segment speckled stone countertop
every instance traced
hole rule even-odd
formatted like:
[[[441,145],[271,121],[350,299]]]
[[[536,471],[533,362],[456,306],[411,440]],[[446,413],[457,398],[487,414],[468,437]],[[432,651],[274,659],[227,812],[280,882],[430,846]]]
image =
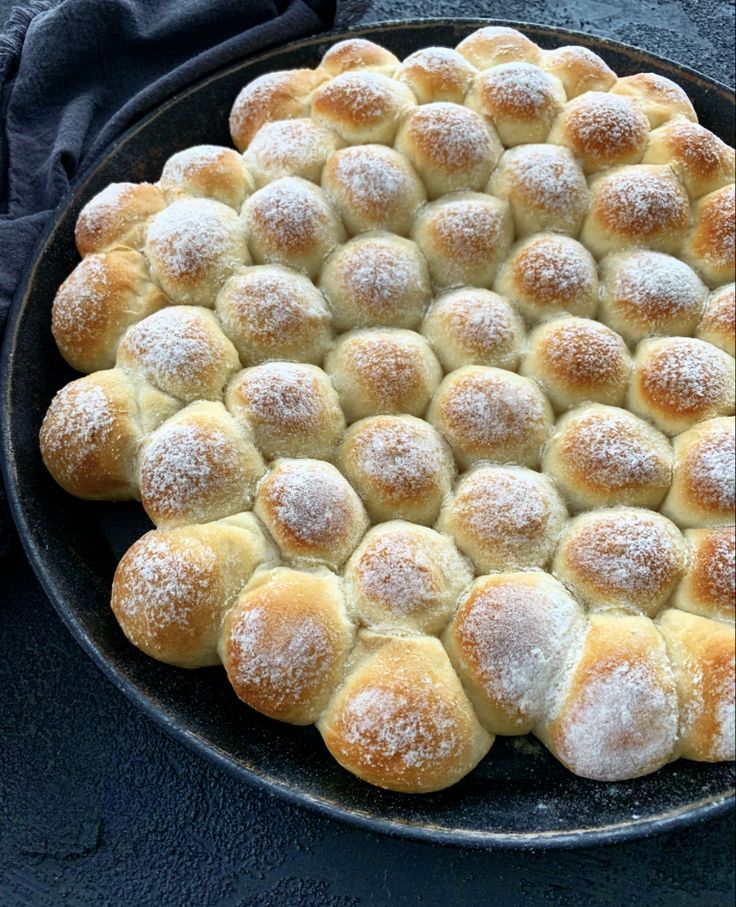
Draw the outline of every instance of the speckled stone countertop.
[[[561,905],[645,904],[649,907],[715,907],[734,903],[733,839],[734,815],[668,835],[609,848],[535,854],[493,853],[438,847],[389,839],[336,823],[253,790],[209,765],[149,722],[103,676],[72,639],[43,595],[15,543],[0,571],[3,585],[0,625],[0,906],[85,905],[162,905],[340,907],[396,905],[498,905],[534,903]],[[553,24],[616,38],[688,64],[731,85],[734,80],[734,6],[730,0],[558,0],[553,4],[533,0],[500,3],[466,0],[376,0],[362,22],[428,16],[495,17]],[[0,0],[0,24],[13,1]]]

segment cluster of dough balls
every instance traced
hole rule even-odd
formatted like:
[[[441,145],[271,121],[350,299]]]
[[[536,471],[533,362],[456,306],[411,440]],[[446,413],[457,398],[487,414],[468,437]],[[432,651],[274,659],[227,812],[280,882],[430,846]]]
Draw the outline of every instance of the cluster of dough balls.
[[[242,88],[229,115],[234,148],[201,145],[173,155],[156,184],[112,184],[83,208],[75,234],[82,261],[59,289],[53,305],[52,332],[68,365],[86,374],[57,393],[41,428],[41,451],[52,475],[69,493],[91,500],[139,499],[155,526],[121,560],[112,587],[112,608],[127,638],[152,657],[183,667],[223,664],[237,696],[255,710],[282,721],[317,725],[329,750],[345,768],[371,783],[403,792],[434,791],[458,781],[484,757],[497,734],[535,733],[573,773],[612,781],[643,775],[680,756],[709,762],[733,758],[734,540],[734,151],[701,126],[682,89],[656,74],[617,77],[601,58],[582,46],[542,50],[517,30],[482,27],[456,46],[420,49],[402,61],[369,40],[353,39],[332,46],[316,68],[266,74]]]

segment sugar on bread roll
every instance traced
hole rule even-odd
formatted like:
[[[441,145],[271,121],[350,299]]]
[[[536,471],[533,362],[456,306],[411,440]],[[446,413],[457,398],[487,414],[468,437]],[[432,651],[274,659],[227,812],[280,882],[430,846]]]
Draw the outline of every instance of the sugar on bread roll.
[[[504,152],[490,178],[486,191],[509,202],[517,238],[523,238],[537,233],[550,231],[576,236],[579,232],[590,203],[590,196],[586,180],[580,165],[569,149],[559,146],[540,144],[514,146]]]
[[[236,269],[250,262],[246,240],[236,212],[230,207],[212,199],[186,197],[174,202],[150,220],[146,234],[145,253],[149,262],[152,276],[174,303],[213,307],[216,294],[224,282]]]
[[[178,152],[169,158],[163,168],[158,185],[170,201],[185,196],[210,198],[239,210],[246,196],[252,192],[254,187],[252,178],[242,156],[232,148],[213,145],[198,145]]]
[[[685,263],[669,255],[644,249],[627,249],[607,256],[599,262],[600,286],[599,318],[631,344],[653,335],[691,335],[699,322],[708,291],[696,273]]]
[[[345,72],[360,70],[382,73],[387,76],[392,76],[399,65],[399,60],[395,55],[385,48],[369,40],[358,38],[351,38],[332,45],[325,53],[320,64],[320,69],[330,76],[335,76]]]
[[[340,398],[340,403],[349,423],[370,416],[382,414],[406,414],[419,417],[423,416],[442,377],[441,366],[426,340],[414,332],[393,328],[377,329],[352,331],[340,337],[326,358],[325,369],[331,378]]]
[[[589,91],[568,102],[558,116],[551,128],[548,139],[552,144],[566,146],[580,161],[585,172],[589,174],[614,166],[639,163],[645,152],[650,128],[646,115],[628,98],[616,96],[605,91]]]
[[[314,93],[312,100],[311,115],[315,121],[337,133],[347,142],[355,145],[369,143],[392,144],[400,120],[407,110],[416,105],[416,99],[410,89],[404,84],[379,73],[363,70],[343,72],[319,87]]]
[[[341,567],[358,545],[369,525],[365,511],[358,495],[336,468],[327,462],[307,459],[292,460],[277,460],[259,486],[254,511],[265,524],[278,546],[284,559],[295,564],[321,562],[334,569]]]
[[[522,240],[513,246],[506,261],[501,265],[493,287],[496,292],[511,299],[526,318],[535,321],[566,312],[590,318],[594,317],[598,302],[598,276],[594,259],[582,245],[570,237],[551,233],[543,233]]]
[[[695,207],[695,220],[694,225],[682,246],[680,255],[701,275],[708,287],[715,288],[727,283],[733,283],[736,272],[736,189],[732,183],[701,197]]]
[[[346,424],[338,397],[327,375],[318,367],[307,364],[284,362],[270,362],[251,367],[240,372],[235,376],[226,390],[225,403],[235,418],[250,430],[257,446],[267,459],[282,457],[311,457],[330,460]]]
[[[385,230],[401,236],[409,234],[415,212],[427,200],[424,186],[411,165],[404,156],[383,145],[369,144],[338,150],[327,159],[322,175],[322,188],[339,213],[349,234],[353,235],[370,230]]]
[[[514,466],[487,465],[478,467],[461,478],[453,495],[446,500],[437,524],[438,529],[451,535],[459,548],[473,563],[479,573],[518,569],[543,568],[548,564],[567,518],[567,511],[552,483],[547,477],[526,468]]]
[[[346,613],[341,578],[324,568],[307,571],[278,567],[258,571],[244,588],[236,602],[224,617],[218,648],[230,682],[237,696],[254,709],[272,718],[300,725],[312,724],[323,710],[332,691],[339,681],[354,640],[354,629]]]
[[[575,595],[577,599],[595,611],[612,609],[654,616],[671,596],[687,567],[688,549],[678,528],[666,518],[649,510],[625,507],[590,511],[575,517],[565,528],[556,551],[553,566],[554,573]]]
[[[614,781],[638,777],[655,771],[674,757],[678,728],[678,701],[675,681],[663,640],[648,617],[593,614],[577,661],[560,684],[564,689],[550,717],[536,725],[535,732],[562,763],[577,775],[599,781]]]
[[[658,508],[670,486],[672,471],[672,450],[669,440],[652,426],[623,409],[590,402],[560,417],[545,449],[542,461],[543,470],[553,478],[570,508],[576,511],[605,506],[623,505]]]
[[[601,57],[586,47],[578,45],[569,45],[543,51],[539,65],[546,71],[556,76],[562,83],[568,99],[572,99],[587,92],[605,92],[610,90],[618,78]]]
[[[615,168],[597,175],[591,182],[591,209],[581,230],[581,241],[597,258],[631,246],[639,246],[677,255],[690,225],[691,215],[689,198],[682,184],[669,166],[636,165]]]
[[[433,283],[438,288],[461,286],[491,287],[498,268],[507,254],[513,238],[513,224],[508,203],[495,197],[479,193],[461,192],[446,196],[424,206],[415,219],[411,235],[426,258]]]
[[[182,404],[145,384],[136,384],[129,375],[117,368],[98,372],[67,384],[56,394],[47,411],[40,430],[40,448],[45,465],[57,483],[69,493],[86,500],[130,500],[138,497],[136,468],[138,446],[142,437],[175,412]]]
[[[244,153],[243,158],[256,186],[260,188],[275,180],[290,176],[297,176],[319,185],[325,162],[336,150],[344,145],[342,139],[330,130],[307,117],[265,123],[258,131]]]
[[[502,296],[487,290],[467,287],[449,291],[437,297],[426,315],[421,332],[431,343],[442,365],[448,372],[466,365],[484,365],[516,370],[524,348],[525,334],[524,323],[513,307]]]
[[[377,786],[406,793],[421,793],[443,789],[455,783],[472,770],[487,752],[493,740],[481,727],[444,650],[438,640],[424,636],[413,637],[379,636],[363,633],[364,641],[351,660],[348,676],[328,704],[317,725],[330,752],[344,768]]]
[[[234,345],[244,365],[253,365],[272,359],[321,364],[334,339],[331,327],[331,316],[324,298],[307,277],[294,270],[278,265],[262,265],[241,269],[224,284],[215,301],[215,311],[223,331]]]
[[[118,345],[125,331],[130,325],[163,307],[169,302],[159,288],[151,282],[146,259],[134,250],[121,248],[105,253],[86,255],[58,289],[52,307],[51,329],[58,348],[67,363],[78,371],[87,373],[112,367],[115,363]]]
[[[711,132],[698,124],[682,117],[676,117],[651,132],[642,162],[646,164],[669,164],[682,181],[691,197],[695,199],[734,182],[736,175],[736,163],[733,149]]]
[[[665,434],[675,435],[685,431],[696,423],[713,417],[733,415],[736,404],[736,364],[731,356],[702,340],[683,337],[667,337],[642,341],[637,348],[632,377],[627,397],[627,405],[630,410],[650,420]]]
[[[345,230],[337,214],[319,187],[299,177],[284,177],[261,188],[247,199],[241,212],[242,223],[255,264],[275,263],[290,266],[303,271],[312,279],[320,273],[324,259],[336,245],[345,240]]]
[[[451,453],[435,430],[424,421],[407,415],[399,416],[376,416],[356,422],[346,433],[337,455],[339,468],[361,497],[372,522],[401,519],[428,526],[435,522],[443,500],[450,490],[455,470]]]
[[[111,607],[124,633],[132,643],[148,655],[166,663],[186,668],[196,668],[219,664],[217,645],[222,619],[257,566],[273,560],[274,550],[253,514],[241,513],[216,522],[164,531],[150,531],[133,544],[120,561],[113,581]]]
[[[736,616],[736,537],[733,525],[703,529],[690,529],[685,531],[684,536],[690,547],[691,555],[689,569],[678,587],[672,602],[674,606],[688,612],[713,619],[733,622]]]
[[[465,468],[479,461],[510,462],[535,468],[538,464],[542,447],[552,427],[553,416],[550,404],[534,382],[502,369],[478,366],[467,366],[448,374],[438,389],[430,407],[427,418],[448,441],[460,466]]]
[[[407,629],[429,634],[439,633],[452,615],[460,594],[470,585],[473,575],[468,563],[459,553],[451,538],[426,527],[396,520],[376,526],[370,530],[345,567],[348,611],[358,624],[379,631],[383,629],[400,633]]]
[[[487,26],[479,29],[469,35],[458,44],[456,50],[475,67],[482,70],[505,63],[523,61],[535,64],[540,62],[542,53],[539,47],[526,36],[517,30],[509,27]]]
[[[543,389],[556,411],[561,412],[588,401],[618,406],[623,404],[630,378],[632,363],[628,349],[622,338],[612,330],[599,322],[575,317],[560,317],[539,325],[529,334],[527,351],[521,365],[521,374],[535,380]]]
[[[412,164],[422,179],[429,198],[434,199],[454,191],[482,191],[503,152],[503,148],[496,132],[479,114],[458,104],[438,102],[414,107],[401,122],[394,145]]]
[[[111,183],[86,203],[79,215],[75,230],[76,246],[81,256],[96,252],[100,252],[122,245],[138,250],[143,248],[149,219],[166,207],[166,200],[160,189],[150,183]]]
[[[677,685],[680,721],[676,755],[698,761],[714,762],[734,759],[734,692],[735,686],[734,665],[734,627],[669,608],[657,618],[657,628],[664,638]]]
[[[610,90],[612,94],[633,99],[648,117],[652,130],[675,117],[682,117],[697,123],[697,116],[687,95],[681,87],[671,80],[659,74],[643,72],[619,78]]]
[[[442,641],[483,726],[493,734],[527,734],[545,714],[555,678],[571,649],[579,645],[587,627],[581,607],[560,583],[547,574],[539,572],[509,572],[479,578],[461,602],[452,621],[443,634]]]
[[[119,366],[137,376],[142,376],[161,391],[185,402],[204,399],[221,400],[227,380],[241,368],[237,351],[222,331],[216,318],[208,309],[192,306],[170,306],[155,313],[131,326],[124,336],[118,349],[117,361]]]
[[[545,142],[554,119],[566,103],[567,98],[561,82],[557,77],[530,63],[524,62],[501,63],[479,73],[475,78],[465,101],[466,105],[483,116],[493,124],[504,146],[510,147],[522,144]]]
[[[734,485],[734,464],[736,457],[735,421],[733,417],[721,417],[699,423],[674,439],[674,464],[671,488],[662,506],[662,512],[682,528],[724,525],[733,522],[736,496]]]
[[[234,144],[239,151],[245,151],[261,127],[268,122],[307,116],[309,112],[309,97],[312,91],[327,78],[326,73],[309,69],[269,72],[247,84],[236,97],[229,116],[230,133]]]
[[[320,288],[328,299],[336,331],[346,331],[358,327],[384,326],[406,328],[417,328],[431,297],[431,285],[426,261],[414,242],[385,232],[377,231],[358,236],[336,249],[326,262],[319,283]]]
[[[735,285],[731,283],[712,292],[705,305],[702,316],[696,331],[696,337],[717,346],[732,356],[736,356],[736,302]]]
[[[412,91],[420,104],[443,102],[462,104],[476,71],[475,67],[457,51],[450,48],[437,46],[420,49],[406,57],[397,70],[394,77],[399,81],[406,83]]]
[[[198,401],[189,405],[166,421],[143,441],[139,455],[139,481],[141,500],[148,515],[157,527],[163,528],[208,522],[251,508],[257,481],[265,471],[265,465],[248,432],[228,413],[221,402]]]

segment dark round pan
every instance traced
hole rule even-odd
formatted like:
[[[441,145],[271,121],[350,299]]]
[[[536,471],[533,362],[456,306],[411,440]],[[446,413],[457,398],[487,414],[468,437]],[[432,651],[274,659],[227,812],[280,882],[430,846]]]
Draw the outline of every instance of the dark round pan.
[[[75,376],[61,360],[50,333],[50,309],[56,288],[77,263],[72,230],[81,205],[112,180],[156,180],[166,159],[177,150],[197,143],[229,143],[226,115],[241,86],[266,71],[314,65],[339,34],[305,40],[233,66],[184,90],[121,137],[84,176],[61,205],[38,245],[20,284],[4,342],[2,398],[2,437],[4,470],[12,510],[30,562],[54,606],[84,649],[123,692],[165,729],[209,759],[247,781],[330,816],[383,832],[432,842],[493,847],[533,848],[589,845],[638,837],[715,816],[734,806],[733,765],[677,762],[646,778],[615,784],[596,783],[572,776],[532,738],[498,738],[489,757],[463,781],[445,792],[415,797],[384,792],[364,784],[340,768],[327,753],[315,728],[296,728],[264,718],[237,701],[220,668],[188,672],[156,663],[133,648],[124,638],[108,607],[110,584],[120,555],[150,526],[139,504],[86,503],[72,498],[56,486],[42,464],[37,443],[39,426],[54,392]],[[628,46],[580,34],[533,25],[519,26],[544,48],[579,42],[599,52],[619,75],[651,70],[673,78],[687,90],[705,126],[732,142],[734,115],[733,92],[688,69]],[[428,20],[376,25],[351,32],[380,41],[401,57],[424,45],[453,45],[483,22]]]

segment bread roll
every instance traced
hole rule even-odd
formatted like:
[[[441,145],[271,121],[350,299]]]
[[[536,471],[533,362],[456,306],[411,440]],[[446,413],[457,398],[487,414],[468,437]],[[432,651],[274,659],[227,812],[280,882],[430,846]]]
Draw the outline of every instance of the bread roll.
[[[493,127],[488,125],[480,115],[458,104],[439,102],[416,107],[409,112],[400,125],[396,138],[396,149],[408,158],[422,178],[429,198],[434,199],[451,192],[463,190],[480,192],[484,189],[492,172],[503,152],[503,148]]]
[[[529,336],[527,353],[522,363],[521,374],[536,380],[548,397],[556,411],[563,412],[584,402],[591,401],[616,406],[622,406],[629,382],[632,364],[628,349],[620,336],[600,323],[583,318],[563,317],[542,324],[535,328]]]
[[[145,254],[149,262],[152,276],[171,300],[177,304],[197,305],[212,308],[217,293],[229,276],[242,265],[251,263],[245,238],[237,216],[233,209],[219,202],[203,198],[181,198],[151,220],[146,235]]]
[[[362,503],[356,493],[334,466],[323,461],[306,459],[296,460],[277,460],[260,484],[254,511],[265,524],[278,546],[284,559],[295,564],[321,562],[334,569],[341,567],[358,545],[369,525]]]
[[[674,465],[672,486],[662,507],[662,512],[682,528],[723,525],[733,522],[735,505],[734,474],[734,464],[736,460],[736,444],[734,418],[721,417],[698,424],[674,439]]]
[[[659,514],[634,508],[616,508],[589,512],[579,515],[570,522],[563,533],[553,563],[553,572],[575,595],[579,600],[595,611],[613,609],[654,616],[671,596],[687,566],[688,550],[682,535],[675,525]]]
[[[166,421],[143,442],[139,456],[139,481],[141,500],[148,516],[157,527],[165,528],[212,521],[249,509],[252,504],[256,482],[265,471],[265,466],[248,433],[227,412],[222,403],[200,401],[191,404]]]
[[[345,144],[334,132],[306,117],[266,123],[258,130],[243,156],[256,186],[261,188],[271,182],[289,176],[295,176],[319,184],[325,162],[333,152]]]
[[[646,152],[641,162],[647,164],[668,164],[677,173],[691,197],[696,199],[733,182],[736,175],[734,150],[711,132],[698,124],[677,116],[650,133]]]
[[[237,350],[223,333],[217,320],[209,310],[191,306],[172,306],[155,313],[132,326],[125,335],[118,350],[118,364],[136,375],[140,375],[163,392],[185,402],[204,399],[222,400],[225,384],[240,368]]]
[[[543,51],[540,66],[547,72],[557,77],[562,83],[569,100],[588,92],[608,92],[618,78],[603,59],[587,47],[576,45],[559,47]]]
[[[600,301],[599,318],[633,344],[649,336],[658,334],[691,335],[698,324],[707,294],[707,289],[692,269],[677,259],[661,253],[638,249],[629,249],[606,256],[600,263]]]
[[[451,539],[428,528],[400,521],[392,521],[372,528],[345,567],[348,609],[359,625],[378,630],[382,628],[400,633],[407,628],[422,633],[435,634],[440,632],[451,616],[461,593],[471,584],[473,574],[467,562],[459,553]]]
[[[552,427],[553,415],[549,403],[534,382],[501,369],[477,366],[467,366],[449,374],[438,389],[430,407],[427,418],[448,441],[460,466],[466,468],[479,461],[510,462],[535,468],[539,463],[541,450]]]
[[[427,263],[414,242],[387,233],[377,232],[357,237],[335,250],[325,264],[319,285],[329,302],[335,328],[338,332],[360,327],[382,326],[406,328],[417,328],[432,295]]]
[[[371,329],[344,334],[327,356],[325,367],[339,395],[341,405],[349,423],[370,416],[382,414],[405,414],[422,417],[442,377],[442,369],[426,340],[413,332],[396,329]]]
[[[487,188],[488,192],[509,202],[517,237],[522,238],[538,233],[550,231],[577,236],[589,208],[590,196],[584,175],[579,164],[567,148],[541,144],[518,146],[505,151],[491,177]]]
[[[732,356],[736,356],[736,306],[735,285],[731,283],[712,292],[706,303],[701,320],[696,331],[696,337],[720,348]]]
[[[734,759],[734,643],[733,628],[704,618],[670,609],[658,617],[657,626],[666,643],[676,682],[680,706],[680,724],[677,751],[678,756],[698,761],[713,762]]]
[[[123,334],[130,325],[163,307],[168,301],[160,289],[151,282],[146,261],[142,255],[129,249],[116,249],[107,253],[87,255],[58,289],[53,303],[51,329],[58,348],[68,364],[78,371],[87,373],[112,367],[115,363],[118,345]]]
[[[158,185],[170,201],[186,196],[210,198],[239,210],[246,196],[252,192],[254,187],[252,178],[241,155],[231,148],[213,145],[198,145],[178,152],[168,159],[163,169]]]
[[[592,403],[571,411],[560,418],[545,450],[542,462],[543,470],[555,480],[569,507],[575,511],[605,506],[623,505],[658,508],[669,488],[672,474],[672,450],[668,439],[650,425],[624,410],[615,407]]]
[[[591,182],[591,209],[582,227],[581,241],[597,258],[633,245],[654,249],[674,255],[678,253],[690,224],[690,203],[685,189],[669,166],[639,165],[631,167],[619,167],[595,177]]]
[[[670,337],[643,341],[637,348],[632,378],[627,397],[628,409],[650,420],[667,435],[679,434],[702,420],[718,416],[732,415],[736,407],[735,381],[736,375],[734,359],[710,344],[693,338]]]
[[[685,537],[690,546],[692,556],[689,570],[679,586],[673,600],[674,606],[688,612],[717,620],[733,622],[736,615],[736,540],[734,526],[686,530]]]
[[[492,739],[481,727],[439,641],[433,638],[420,636],[415,638],[385,637],[372,640],[352,662],[351,671],[318,721],[318,727],[330,752],[343,767],[374,785],[406,793],[420,793],[439,790],[454,784],[475,767],[491,746]]]
[[[594,259],[580,243],[569,237],[548,233],[533,236],[516,244],[499,270],[494,286],[496,292],[511,299],[526,318],[535,321],[566,312],[590,318],[594,317],[598,301],[598,276]]]
[[[327,375],[319,368],[308,364],[271,362],[249,368],[237,374],[226,390],[225,403],[237,420],[249,428],[257,446],[267,459],[282,457],[312,457],[320,459],[331,459],[345,424],[338,397]]]
[[[479,69],[487,69],[500,64],[518,61],[524,61],[534,64],[540,63],[542,53],[539,47],[519,31],[509,27],[487,26],[477,30],[457,44],[457,52]]]
[[[318,88],[313,95],[311,114],[314,120],[337,133],[348,143],[354,145],[369,143],[392,144],[401,118],[416,102],[414,95],[406,85],[379,73],[362,70],[341,73]]]
[[[167,200],[157,187],[148,183],[111,183],[85,205],[79,215],[75,230],[76,246],[81,256],[106,251],[116,246],[123,245],[139,251],[143,248],[148,223],[151,217],[163,210]]]
[[[300,725],[313,723],[324,708],[333,689],[340,680],[354,637],[354,629],[346,614],[341,580],[324,568],[310,572],[279,568],[260,571],[252,578],[224,619],[219,644],[219,650],[231,684],[237,696],[254,709],[272,718]]]
[[[337,76],[344,72],[363,70],[381,73],[387,76],[392,76],[399,65],[399,59],[385,48],[371,41],[359,38],[351,38],[332,45],[324,55],[319,68],[331,76]]]
[[[320,273],[324,259],[337,244],[345,241],[345,232],[340,219],[319,188],[307,181],[297,177],[285,177],[264,186],[246,200],[242,212],[242,220],[254,261],[258,264],[271,263],[287,265],[304,271],[312,279]]]
[[[338,466],[360,496],[372,521],[381,522],[393,519],[402,519],[423,525],[432,525],[438,516],[442,500],[450,490],[454,474],[454,461],[444,442],[432,427],[423,421],[407,415],[399,416],[377,416],[356,422],[348,431],[337,454]]]
[[[612,94],[634,99],[648,117],[652,129],[657,128],[665,122],[679,116],[697,123],[697,115],[685,91],[672,80],[655,73],[637,73],[625,77],[619,78],[611,89]]]
[[[349,235],[375,229],[386,230],[402,236],[408,234],[416,211],[426,199],[424,186],[411,166],[402,155],[382,145],[362,145],[337,151],[327,160],[322,177],[322,187],[342,218]]]
[[[677,691],[663,640],[649,619],[641,616],[592,615],[580,658],[568,676],[566,693],[551,719],[540,723],[534,731],[563,764],[577,775],[599,781],[616,781],[638,777],[653,772],[672,759],[677,741],[678,721]]]
[[[505,299],[497,294],[483,289],[463,288],[441,294],[433,304],[424,320],[422,332],[432,344],[441,364],[448,372],[466,365],[483,365],[516,370],[524,346],[525,334],[523,321]]]
[[[231,276],[215,299],[215,310],[223,331],[236,348],[244,365],[253,365],[272,359],[321,364],[334,339],[331,327],[331,316],[323,296],[305,276],[288,268],[276,265],[263,265],[244,269]]]
[[[481,466],[462,477],[453,495],[446,501],[438,522],[438,529],[453,536],[460,550],[470,558],[479,573],[485,573],[523,568],[544,568],[550,560],[568,513],[548,477],[524,468],[512,466]]]
[[[153,658],[179,667],[194,668],[219,664],[217,644],[222,619],[257,566],[274,558],[274,550],[253,515],[244,513],[216,522],[164,531],[158,530],[148,532],[127,551],[118,565],[113,582],[111,607],[124,633],[133,644]]]
[[[483,194],[464,192],[450,195],[424,206],[416,216],[411,236],[426,257],[433,283],[438,288],[461,286],[491,287],[498,267],[506,256],[513,237],[513,224],[508,203],[494,197]]]
[[[234,144],[239,151],[245,151],[256,134],[263,125],[273,121],[304,117],[309,114],[309,94],[328,77],[324,71],[305,69],[267,73],[247,84],[237,96],[230,113],[229,120],[230,133]]]
[[[499,64],[476,75],[465,102],[470,108],[483,116],[493,124],[504,146],[510,147],[522,144],[545,142],[554,119],[566,103],[566,94],[561,82],[557,77],[528,62],[511,62]]]
[[[734,184],[729,184],[700,198],[695,208],[695,222],[681,249],[681,256],[700,274],[707,285],[712,288],[733,282],[736,272],[735,234],[736,230],[736,196]]]
[[[580,607],[559,582],[545,573],[502,573],[477,579],[441,638],[483,726],[494,734],[527,734],[544,715],[555,677],[570,648],[578,647],[586,629],[585,619]]]
[[[414,94],[420,104],[443,102],[462,104],[476,71],[475,67],[456,51],[446,47],[430,47],[418,50],[404,59],[395,74],[396,79],[407,84]]]

